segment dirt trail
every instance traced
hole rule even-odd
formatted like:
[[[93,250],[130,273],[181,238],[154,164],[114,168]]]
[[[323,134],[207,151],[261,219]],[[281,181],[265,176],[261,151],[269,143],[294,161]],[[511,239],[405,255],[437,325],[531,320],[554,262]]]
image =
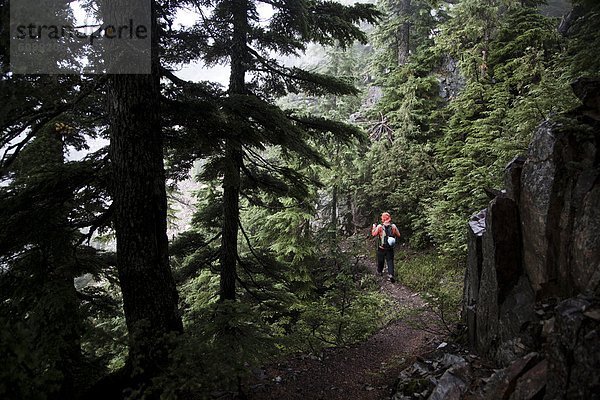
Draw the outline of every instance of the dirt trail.
[[[388,399],[392,392],[394,383],[404,365],[413,360],[418,355],[434,349],[440,340],[436,335],[415,328],[414,318],[429,324],[435,324],[436,317],[425,310],[425,303],[420,297],[399,283],[392,284],[383,278],[379,278],[380,289],[394,299],[398,307],[422,310],[417,317],[412,317],[413,321],[401,320],[396,321],[383,328],[369,339],[352,347],[327,349],[320,360],[315,358],[297,357],[267,368],[262,376],[258,378],[245,389],[247,399],[254,400],[286,399],[363,400]],[[375,273],[375,265],[371,262],[366,262],[371,273]]]

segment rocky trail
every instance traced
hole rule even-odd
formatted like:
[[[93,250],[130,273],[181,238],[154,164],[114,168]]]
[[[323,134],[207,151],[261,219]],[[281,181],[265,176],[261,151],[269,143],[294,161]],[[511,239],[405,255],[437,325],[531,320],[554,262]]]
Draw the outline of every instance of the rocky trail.
[[[364,342],[348,347],[326,349],[320,356],[300,356],[266,367],[245,388],[246,399],[256,400],[281,399],[300,399],[355,400],[388,399],[393,395],[400,371],[415,361],[418,356],[436,349],[442,339],[439,335],[418,326],[434,327],[438,324],[436,316],[427,310],[427,304],[420,297],[398,282],[393,284],[379,276],[380,290],[392,298],[397,307],[411,310],[410,316],[391,322]],[[367,261],[369,273],[375,274],[375,264]]]

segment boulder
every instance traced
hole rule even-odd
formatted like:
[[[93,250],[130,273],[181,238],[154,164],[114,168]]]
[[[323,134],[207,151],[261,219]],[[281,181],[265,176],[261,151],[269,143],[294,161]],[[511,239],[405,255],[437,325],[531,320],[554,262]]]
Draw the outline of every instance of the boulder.
[[[518,202],[520,198],[521,188],[521,175],[524,163],[525,163],[525,157],[518,156],[511,160],[508,164],[505,169],[504,177],[504,181],[505,189],[507,197],[508,197],[517,202]]]
[[[422,361],[418,361],[401,371],[398,378],[397,385],[394,390],[394,393],[392,397],[393,400],[401,400],[419,398],[425,399],[431,392],[435,386],[434,370],[431,365],[433,365]]]
[[[548,362],[548,382],[545,399],[600,399],[600,302],[597,297],[580,296],[562,301],[556,308],[555,326],[553,331],[550,335],[546,350]]]
[[[465,392],[469,382],[470,372],[470,368],[467,362],[464,361],[453,366],[444,372],[444,373],[440,378],[435,388],[427,400],[460,400]]]
[[[529,400],[538,398],[544,394],[547,380],[547,361],[544,359],[528,371],[517,380],[514,392],[510,395],[509,400]]]
[[[496,372],[490,377],[484,390],[484,399],[489,400],[504,400],[509,398],[514,391],[518,379],[522,376],[532,367],[537,364],[539,356],[537,353],[530,353],[520,358],[515,360],[507,367]]]
[[[507,365],[509,362],[530,352],[536,350],[536,333],[535,329],[539,319],[535,312],[535,298],[533,290],[526,275],[521,274],[515,286],[511,288],[505,299],[500,305],[499,313],[498,334],[499,346],[494,358],[502,365]]]
[[[482,253],[483,259],[481,277],[477,302],[476,320],[477,332],[477,350],[485,354],[491,354],[495,352],[499,337],[499,326],[500,306],[520,278],[521,270],[521,257],[518,210],[515,202],[507,197],[498,197],[489,204],[486,217],[486,230],[482,238]]]
[[[552,213],[555,200],[555,179],[557,166],[554,157],[554,149],[556,141],[554,134],[555,127],[552,122],[545,122],[538,129],[529,147],[528,157],[523,166],[521,178],[522,185],[519,203],[523,244],[523,262],[529,279],[536,294],[551,282],[557,283],[558,279],[558,274],[554,267],[550,267],[553,258],[552,249],[548,240],[548,231],[558,228],[558,215]]]
[[[516,158],[507,165],[505,172],[505,191],[487,190],[488,195],[494,197],[485,211],[473,216],[469,222],[467,268],[464,285],[463,316],[467,326],[470,344],[497,366],[510,365],[486,381],[483,398],[520,400],[535,399],[600,399],[600,79],[579,79],[572,87],[582,101],[582,106],[542,124],[534,134],[526,158]],[[449,384],[453,377],[448,377],[447,396],[454,396],[456,385]]]
[[[594,136],[589,133],[584,125],[578,125],[570,128],[568,133],[563,134],[558,145],[564,165],[560,170],[561,174],[556,181],[563,189],[562,207],[559,217],[559,232],[553,231],[549,237],[550,245],[557,250],[555,254],[556,270],[558,271],[561,290],[557,293],[563,298],[570,297],[585,291],[587,284],[595,270],[599,268],[600,254],[600,241],[598,237],[598,228],[600,228],[600,215],[598,208],[600,197],[600,170],[598,166],[598,145]]]
[[[525,268],[537,298],[559,297],[566,298],[584,291],[600,260],[600,240],[597,234],[600,224],[600,213],[597,206],[600,201],[600,167],[598,163],[598,152],[600,137],[594,127],[575,119],[565,118],[559,122],[546,122],[538,129],[530,146],[527,159],[523,166],[521,181],[520,209],[523,241],[523,257]]]
[[[583,195],[579,213],[575,217],[574,225],[572,235],[572,249],[571,268],[570,272],[576,288],[583,292],[600,294],[600,287],[598,280],[598,275],[600,275],[600,184],[596,184]],[[600,172],[596,169],[594,179],[597,181],[600,177]]]
[[[469,342],[473,349],[476,345],[476,309],[479,292],[479,282],[481,278],[482,265],[483,261],[482,248],[482,237],[485,230],[485,219],[487,210],[482,210],[477,214],[472,216],[468,225],[467,240],[468,254],[463,295],[463,306],[462,315],[467,327]]]

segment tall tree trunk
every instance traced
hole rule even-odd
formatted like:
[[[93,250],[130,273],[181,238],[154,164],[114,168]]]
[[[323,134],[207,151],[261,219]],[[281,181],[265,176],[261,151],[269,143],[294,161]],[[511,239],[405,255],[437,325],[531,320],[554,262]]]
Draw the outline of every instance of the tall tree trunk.
[[[239,214],[240,170],[243,160],[242,149],[238,138],[241,132],[232,132],[226,140],[226,165],[224,173],[223,187],[224,191],[223,200],[222,242],[220,260],[221,271],[220,276],[220,300],[236,300],[236,285],[238,249],[237,245]],[[245,80],[247,51],[248,9],[247,0],[230,1],[233,20],[233,44],[231,50],[231,67],[229,89],[229,95],[241,95],[246,94]]]
[[[123,298],[125,315],[129,336],[129,365],[134,373],[134,379],[145,383],[165,365],[168,356],[165,345],[165,334],[182,331],[182,322],[178,310],[178,296],[168,261],[167,216],[167,206],[163,157],[163,147],[159,111],[160,88],[159,84],[158,33],[154,3],[152,3],[152,66],[150,75],[114,75],[110,77],[108,93],[108,108],[111,128],[110,143],[110,155],[112,171],[114,221],[117,243],[117,266]]]
[[[47,238],[41,245],[46,271],[40,291],[41,295],[32,313],[38,321],[36,332],[36,344],[42,348],[47,362],[51,363],[54,369],[61,373],[61,385],[57,392],[50,394],[49,399],[67,400],[76,398],[78,387],[76,377],[81,370],[82,354],[81,350],[82,320],[79,310],[79,301],[74,283],[75,269],[74,239],[68,223],[68,206],[60,201],[44,221],[48,224],[45,230]],[[33,172],[50,171],[64,163],[64,144],[60,136],[61,131],[55,127],[42,131],[34,145],[44,149],[37,158],[38,163],[31,166]]]
[[[339,192],[338,183],[338,177],[337,173],[333,176],[332,189],[331,214],[330,227],[332,234],[332,243],[334,243],[337,237],[338,225],[338,190]],[[335,155],[334,159],[335,163],[339,165],[340,161],[339,157],[340,145],[339,143],[335,143]]]
[[[399,66],[407,64],[410,50],[410,22],[411,0],[399,0],[397,12],[399,17],[404,21],[400,26],[397,35],[397,52],[398,50],[397,61]]]
[[[48,322],[43,325],[44,331],[40,333],[56,354],[56,368],[62,375],[61,388],[50,399],[68,400],[77,398],[77,393],[82,382],[78,382],[76,377],[80,374],[82,365],[81,336],[83,330],[81,316],[79,310],[79,302],[74,284],[74,268],[73,261],[76,257],[73,253],[73,245],[69,238],[64,236],[65,232],[59,232],[59,236],[53,240],[50,246],[48,265],[50,269],[48,279],[42,289],[44,296],[40,301],[46,303],[40,307],[44,310],[50,304],[54,304],[57,299],[61,299],[60,307],[52,312],[47,313],[44,317]]]
[[[220,300],[235,300],[236,296],[237,259],[238,251],[237,241],[238,237],[239,205],[240,177],[241,150],[238,143],[234,142],[234,138],[227,140],[226,147],[226,156],[227,160],[223,183],[224,192],[223,195],[223,205],[222,240],[220,262],[221,267],[220,278]]]
[[[331,215],[331,219],[330,223],[332,234],[332,238],[334,242],[337,236],[338,214],[338,188],[337,183],[334,183],[332,189]],[[337,176],[336,179],[337,181]]]

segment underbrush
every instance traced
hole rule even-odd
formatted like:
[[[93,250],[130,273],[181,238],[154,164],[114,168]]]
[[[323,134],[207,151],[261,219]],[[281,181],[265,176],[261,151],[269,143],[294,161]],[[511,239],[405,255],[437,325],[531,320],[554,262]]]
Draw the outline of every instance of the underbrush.
[[[358,274],[349,274],[343,271],[336,274],[332,274],[331,285],[323,295],[310,301],[298,304],[301,315],[290,334],[285,337],[283,341],[288,351],[309,352],[317,355],[324,348],[334,346],[345,346],[365,340],[395,317],[392,311],[391,300],[379,291],[379,286],[376,280],[369,271],[362,267],[357,270]]]
[[[416,292],[427,302],[431,310],[437,314],[441,323],[439,328],[427,328],[436,331],[435,333],[454,334],[460,319],[460,311],[463,293],[464,271],[465,266],[456,261],[433,252],[418,253],[410,250],[400,250],[396,255],[395,260],[396,276],[399,282]]]
[[[250,280],[240,275],[243,284],[239,288],[237,302],[219,302],[215,294],[218,290],[219,280],[218,273],[205,269],[179,287],[184,314],[185,332],[175,340],[172,369],[155,382],[163,391],[163,397],[167,399],[182,397],[193,393],[193,398],[209,398],[223,392],[236,393],[241,379],[250,375],[258,367],[285,359],[296,354],[304,354],[319,358],[326,348],[346,346],[363,341],[392,320],[397,319],[392,300],[382,293],[378,281],[364,263],[364,250],[359,243],[344,241],[341,245],[336,243],[316,252],[314,256],[304,258],[301,264],[289,264],[276,275],[253,266],[255,272]]]
[[[368,268],[364,258],[366,241],[357,235],[342,240],[334,245],[321,249],[321,254],[328,254],[319,258],[319,263],[311,268],[314,286],[314,293],[298,303],[300,314],[294,326],[285,339],[287,350],[316,353],[326,347],[350,345],[364,340],[391,321],[397,318],[397,313],[390,298],[380,291],[379,282]]]
[[[379,280],[367,266],[374,261],[369,241],[356,237],[316,252],[314,256],[305,258],[302,263],[282,268],[277,275],[253,265],[255,272],[252,277],[241,281],[236,302],[218,302],[219,274],[207,267],[182,283],[179,289],[186,333],[173,338],[172,367],[154,381],[154,386],[161,389],[164,399],[189,398],[200,399],[238,392],[241,381],[259,367],[299,354],[308,354],[319,358],[325,348],[351,345],[363,341],[390,322],[407,317],[413,310],[382,292]],[[433,253],[414,253],[401,250],[395,255],[398,281],[417,292],[450,324],[456,317],[462,289],[462,269]],[[185,261],[194,261],[193,256]]]

